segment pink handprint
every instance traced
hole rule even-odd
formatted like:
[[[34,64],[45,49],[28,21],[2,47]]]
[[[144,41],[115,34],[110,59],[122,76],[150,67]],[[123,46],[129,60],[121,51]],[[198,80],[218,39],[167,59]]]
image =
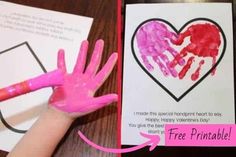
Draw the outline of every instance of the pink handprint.
[[[157,64],[164,75],[164,76],[168,76],[171,73],[172,76],[175,77],[179,74],[178,73],[173,66],[171,68],[170,64],[170,60],[166,54],[164,53],[168,52],[175,58],[178,54],[178,52],[174,50],[171,46],[169,42],[176,40],[177,36],[176,34],[168,30],[166,26],[163,24],[157,21],[150,21],[145,24],[139,28],[136,35],[137,43],[141,56],[143,62],[146,68],[150,71],[154,69],[154,68],[149,61],[148,57],[151,57],[153,61]],[[184,64],[184,59],[180,58],[180,59],[176,60],[180,66]]]
[[[117,94],[110,94],[98,97],[94,97],[94,94],[107,78],[111,72],[117,60],[117,53],[113,53],[110,57],[107,62],[99,72],[97,72],[101,60],[104,43],[103,40],[98,40],[95,45],[95,47],[89,64],[85,70],[86,59],[88,47],[88,42],[84,41],[81,46],[79,54],[77,60],[77,62],[72,73],[67,73],[64,56],[64,51],[59,49],[58,56],[58,68],[64,72],[64,82],[62,86],[55,87],[52,95],[49,100],[50,105],[62,111],[78,115],[84,115],[111,103],[117,100]]]
[[[181,45],[186,37],[190,37],[190,43],[180,51],[180,52],[173,60],[170,64],[170,67],[175,68],[175,67],[179,62],[179,60],[182,60],[186,55],[186,58],[188,54],[192,54],[193,56],[188,58],[187,64],[183,67],[179,74],[179,78],[182,79],[190,69],[191,65],[194,61],[195,56],[196,57],[200,57],[204,58],[207,57],[211,57],[212,59],[212,66],[214,66],[216,62],[216,58],[218,54],[220,43],[221,45],[220,33],[219,29],[215,25],[207,23],[203,24],[196,24],[191,26],[184,32],[180,34],[177,40],[173,42],[177,45]],[[191,79],[194,81],[198,79],[200,74],[201,67],[205,62],[203,58],[199,63],[199,65],[195,71],[191,76]],[[213,76],[215,72],[215,68],[212,72]]]

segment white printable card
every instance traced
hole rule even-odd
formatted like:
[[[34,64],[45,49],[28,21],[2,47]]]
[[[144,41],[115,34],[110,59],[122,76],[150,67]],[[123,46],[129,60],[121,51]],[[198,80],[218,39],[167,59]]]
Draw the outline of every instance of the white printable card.
[[[4,87],[38,76],[42,74],[56,69],[57,65],[57,51],[62,48],[65,50],[66,63],[70,73],[75,63],[81,42],[86,40],[92,24],[93,18],[52,11],[36,8],[0,1],[0,44],[0,71],[1,75],[0,82],[0,88]],[[39,114],[47,107],[47,102],[52,92],[52,88],[47,88],[28,94],[11,99],[6,101],[0,102],[0,150],[10,151],[14,146],[37,119]]]
[[[172,3],[163,4],[134,4],[126,5],[125,22],[125,37],[124,41],[123,74],[122,100],[121,141],[121,145],[138,145],[147,141],[139,133],[158,134],[161,138],[159,145],[164,145],[164,124],[234,124],[235,120],[234,65],[232,7],[231,3]]]

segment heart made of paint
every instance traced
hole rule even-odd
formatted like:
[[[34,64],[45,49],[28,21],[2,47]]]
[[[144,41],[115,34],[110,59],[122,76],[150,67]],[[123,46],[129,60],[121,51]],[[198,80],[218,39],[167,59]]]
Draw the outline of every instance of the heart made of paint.
[[[170,95],[174,100],[178,102],[198,85],[218,66],[222,59],[225,53],[226,47],[226,38],[224,33],[221,27],[214,21],[210,19],[204,18],[196,18],[191,20],[186,23],[178,30],[169,22],[163,19],[157,18],[152,18],[154,19],[149,19],[141,23],[136,29],[133,34],[131,41],[131,45],[132,53],[136,61],[143,71],[156,83]],[[180,96],[175,95],[173,91],[167,87],[166,87],[164,83],[159,80],[150,72],[146,68],[142,63],[137,55],[135,51],[134,45],[136,34],[140,27],[149,22],[151,21],[156,21],[160,22],[164,24],[168,27],[172,29],[176,34],[180,34],[186,27],[194,23],[195,22],[204,21],[213,25],[217,26],[221,34],[223,41],[221,44],[222,46],[222,50],[215,64],[201,76],[197,81],[192,83],[192,85],[187,88],[184,92],[179,95]]]

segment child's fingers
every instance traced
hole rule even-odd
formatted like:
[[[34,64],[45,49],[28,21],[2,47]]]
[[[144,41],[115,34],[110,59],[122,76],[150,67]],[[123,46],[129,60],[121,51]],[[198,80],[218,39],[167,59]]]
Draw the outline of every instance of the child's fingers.
[[[88,47],[89,44],[88,41],[84,40],[86,41],[83,41],[80,47],[80,49],[77,59],[76,64],[74,68],[73,73],[80,73],[80,74],[84,72],[84,68],[86,63],[86,59],[87,55]]]
[[[109,58],[105,65],[103,67],[98,73],[93,80],[95,87],[93,88],[97,88],[96,89],[100,87],[105,81],[112,71],[116,63],[118,57],[117,53],[113,53]]]
[[[64,72],[68,71],[66,69],[65,58],[65,54],[63,49],[61,49],[58,51],[57,62],[57,67],[63,71]]]
[[[102,55],[104,45],[104,41],[100,39],[101,40],[99,40],[96,42],[94,50],[89,64],[85,72],[86,75],[91,76],[95,75],[100,64]]]

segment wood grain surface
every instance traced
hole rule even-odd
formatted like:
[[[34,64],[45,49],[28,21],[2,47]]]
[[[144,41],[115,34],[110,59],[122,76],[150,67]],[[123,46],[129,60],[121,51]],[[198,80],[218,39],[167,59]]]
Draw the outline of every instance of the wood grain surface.
[[[105,46],[104,53],[101,65],[104,65],[109,56],[112,52],[117,51],[117,28],[116,24],[117,16],[117,4],[116,0],[48,0],[50,1],[42,0],[7,0],[5,1],[36,7],[69,13],[86,16],[94,18],[93,24],[89,35],[88,39],[90,43],[90,51],[89,58],[91,53],[93,46],[96,40],[102,38],[105,42]],[[53,156],[56,157],[115,157],[115,154],[101,152],[89,146],[82,141],[77,134],[77,131],[80,130],[91,140],[100,145],[107,147],[117,147],[117,104],[115,103],[98,111],[92,114],[83,117],[76,120],[58,146]],[[97,93],[97,95],[100,95],[113,92],[117,92],[117,66],[113,71],[111,75],[102,87]],[[7,152],[0,151],[0,157],[5,157],[7,154]]]

